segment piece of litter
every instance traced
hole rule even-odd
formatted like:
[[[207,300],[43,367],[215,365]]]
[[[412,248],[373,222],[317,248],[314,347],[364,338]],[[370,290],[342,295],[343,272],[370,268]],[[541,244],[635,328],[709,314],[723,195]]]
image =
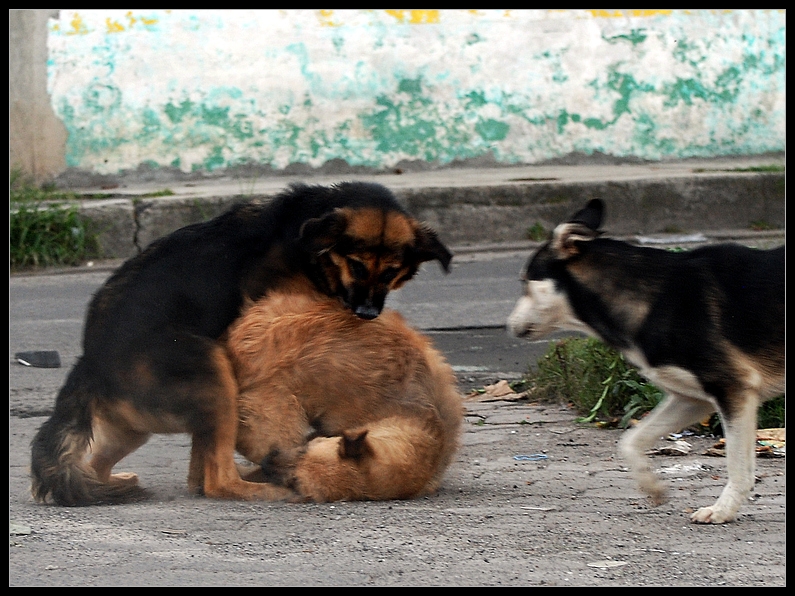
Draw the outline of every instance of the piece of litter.
[[[668,435],[669,440],[674,440],[672,441],[678,440],[686,436],[693,436],[695,433],[689,430],[685,430],[679,433],[672,433]]]
[[[548,459],[548,455],[540,453],[525,455],[515,455],[512,459],[519,461],[536,461]]]
[[[44,368],[58,368],[62,365],[58,351],[49,350],[43,351],[30,351],[18,352],[13,356],[19,363],[25,366]]]
[[[28,535],[32,534],[32,529],[28,526],[14,522],[9,522],[9,534],[17,536]]]
[[[691,464],[675,464],[671,466],[660,468],[660,473],[670,474],[691,475],[703,471],[707,471],[713,468],[703,465],[700,461],[696,461]]]
[[[769,429],[757,429],[755,450],[758,457],[785,457],[786,449],[786,428],[773,428]],[[704,452],[705,455],[720,457],[724,457],[726,443],[725,438],[721,438],[711,447]]]
[[[693,447],[687,442],[681,439],[676,441],[671,445],[669,445],[656,449],[646,452],[651,455],[685,455],[689,454]]]
[[[623,566],[627,564],[627,561],[602,560],[604,561],[598,561],[586,564],[590,567],[605,569]]]
[[[527,397],[528,392],[524,392],[516,393],[507,380],[501,380],[494,384],[486,386],[480,390],[473,390],[463,398],[468,401],[477,401],[481,402],[498,401],[517,401]]]

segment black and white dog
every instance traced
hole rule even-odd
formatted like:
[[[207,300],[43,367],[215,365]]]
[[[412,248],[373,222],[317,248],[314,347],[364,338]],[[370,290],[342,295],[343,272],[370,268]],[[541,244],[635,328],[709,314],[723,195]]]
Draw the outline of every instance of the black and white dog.
[[[714,245],[681,252],[634,246],[626,242],[599,237],[605,205],[595,198],[566,222],[555,227],[550,240],[531,257],[523,273],[524,292],[507,321],[508,331],[517,336],[537,337],[558,329],[582,330],[620,351],[652,382],[668,394],[658,407],[620,440],[619,448],[641,488],[657,503],[664,501],[664,488],[653,472],[646,452],[660,436],[677,431],[718,411],[726,437],[728,481],[716,503],[692,513],[692,522],[717,524],[732,521],[754,485],[756,420],[757,409],[764,400],[783,393],[785,382],[785,247],[761,251],[733,244]]]

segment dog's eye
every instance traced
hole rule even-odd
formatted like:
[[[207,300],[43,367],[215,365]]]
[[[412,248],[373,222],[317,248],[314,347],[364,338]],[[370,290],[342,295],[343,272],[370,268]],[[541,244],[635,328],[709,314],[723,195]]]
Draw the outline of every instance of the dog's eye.
[[[379,278],[381,282],[387,284],[394,280],[400,271],[400,269],[393,267],[389,267],[382,272]]]
[[[346,257],[346,261],[350,272],[352,276],[356,279],[361,281],[365,280],[369,278],[369,271],[365,264],[359,261],[349,257]]]

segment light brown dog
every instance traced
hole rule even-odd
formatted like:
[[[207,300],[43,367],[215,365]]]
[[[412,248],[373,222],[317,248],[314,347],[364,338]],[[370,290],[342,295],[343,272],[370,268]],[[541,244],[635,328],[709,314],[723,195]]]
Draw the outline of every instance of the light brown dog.
[[[367,320],[357,317],[337,301],[315,292],[309,285],[298,281],[293,287],[273,293],[250,306],[229,331],[227,346],[240,387],[237,450],[250,461],[263,467],[246,478],[282,484],[295,491],[297,499],[316,501],[405,499],[435,491],[458,446],[463,410],[453,371],[427,338],[409,327],[399,314],[386,308],[377,319]]]

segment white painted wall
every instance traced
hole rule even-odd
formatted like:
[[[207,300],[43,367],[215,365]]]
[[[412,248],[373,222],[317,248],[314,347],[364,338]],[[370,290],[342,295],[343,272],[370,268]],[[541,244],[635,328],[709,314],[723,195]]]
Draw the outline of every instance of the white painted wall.
[[[440,164],[492,154],[499,163],[535,163],[576,151],[653,159],[752,154],[784,150],[786,121],[786,26],[784,10],[242,10],[96,10],[65,10],[49,21],[47,85],[53,108],[69,132],[65,150],[67,166],[97,173],[119,173],[142,164],[207,172],[246,162],[281,169],[295,162],[317,167],[332,159],[375,168],[389,168],[406,159]]]

